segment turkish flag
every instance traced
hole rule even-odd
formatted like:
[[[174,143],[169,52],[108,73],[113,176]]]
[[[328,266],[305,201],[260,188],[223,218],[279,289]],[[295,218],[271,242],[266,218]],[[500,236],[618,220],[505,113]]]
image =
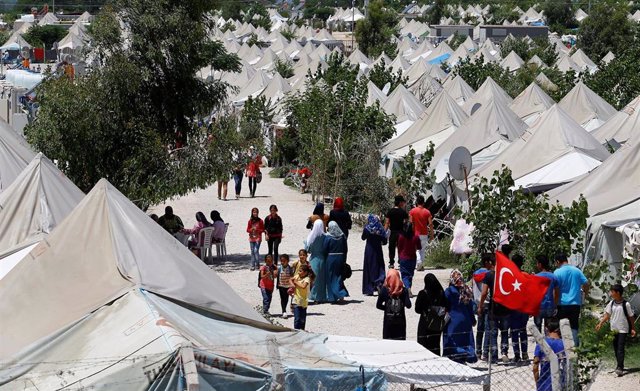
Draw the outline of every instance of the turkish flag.
[[[520,271],[516,265],[501,252],[496,252],[496,264],[494,284],[494,301],[510,309],[531,315],[538,315],[541,302],[550,284],[549,279]]]

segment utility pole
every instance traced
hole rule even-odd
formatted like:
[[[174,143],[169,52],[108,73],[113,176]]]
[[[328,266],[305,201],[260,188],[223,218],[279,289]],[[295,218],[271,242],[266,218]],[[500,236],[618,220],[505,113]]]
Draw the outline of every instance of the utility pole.
[[[368,12],[369,0],[364,0],[364,7],[365,13],[364,12],[365,19],[368,15]]]
[[[355,25],[355,0],[353,0],[351,1],[352,9],[352,26],[351,33],[352,31],[351,38],[351,52],[355,51],[354,50],[354,45]]]

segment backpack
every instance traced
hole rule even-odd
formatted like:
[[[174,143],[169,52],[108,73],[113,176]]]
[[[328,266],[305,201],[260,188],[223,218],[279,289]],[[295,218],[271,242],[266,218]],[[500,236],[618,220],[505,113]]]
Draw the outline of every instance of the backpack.
[[[397,321],[401,320],[405,318],[404,303],[401,297],[390,297],[385,304],[385,319],[392,321]]]

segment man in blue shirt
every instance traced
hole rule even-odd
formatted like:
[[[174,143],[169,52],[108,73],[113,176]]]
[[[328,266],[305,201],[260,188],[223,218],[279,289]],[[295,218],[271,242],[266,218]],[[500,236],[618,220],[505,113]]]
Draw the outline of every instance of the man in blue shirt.
[[[568,257],[564,254],[560,253],[555,256],[557,267],[553,274],[556,276],[560,292],[560,297],[557,316],[560,319],[566,318],[569,319],[575,345],[579,346],[578,332],[580,311],[582,303],[582,292],[588,293],[588,281],[580,269],[572,265],[568,265]]]
[[[534,317],[534,322],[537,328],[542,332],[542,323],[544,318],[545,323],[547,323],[549,318],[555,316],[560,295],[560,289],[558,285],[557,279],[553,272],[550,271],[550,263],[547,256],[542,254],[536,256],[537,265],[536,265],[539,272],[535,275],[547,278],[550,280],[550,284],[541,303],[539,315]]]

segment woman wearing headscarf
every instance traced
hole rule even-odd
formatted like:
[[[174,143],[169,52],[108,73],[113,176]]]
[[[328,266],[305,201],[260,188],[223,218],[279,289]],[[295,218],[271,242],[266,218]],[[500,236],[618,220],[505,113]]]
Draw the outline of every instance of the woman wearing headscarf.
[[[320,202],[316,204],[316,205],[313,211],[313,214],[308,218],[308,222],[306,228],[308,229],[312,229],[313,225],[316,220],[322,220],[323,224],[324,231],[326,231],[329,220],[329,215],[324,214],[324,204]]]
[[[342,197],[337,197],[334,202],[333,208],[330,212],[329,217],[329,221],[335,221],[338,225],[347,239],[349,235],[349,231],[352,226],[352,221],[349,212],[346,211],[344,207],[344,201]]]
[[[305,249],[311,255],[309,260],[312,269],[316,277],[308,299],[316,303],[327,302],[327,268],[324,251],[323,252],[324,236],[324,223],[319,219],[314,222],[312,229],[304,243]]]
[[[406,340],[406,323],[405,308],[411,308],[411,304],[408,289],[404,287],[399,271],[395,269],[390,269],[387,273],[385,281],[380,291],[376,305],[377,308],[384,311],[383,330],[383,339]]]
[[[461,363],[473,363],[477,361],[473,332],[472,328],[476,322],[473,309],[473,293],[470,287],[465,284],[460,271],[456,269],[450,273],[450,285],[445,291],[445,296],[448,302],[450,320],[445,330],[443,340],[443,355],[454,361]]]
[[[379,218],[373,214],[369,214],[367,225],[364,227],[361,238],[366,241],[364,256],[363,267],[362,293],[369,296],[373,295],[374,291],[378,291],[385,279],[385,269],[382,246],[387,244],[387,233]]]
[[[440,348],[441,346],[440,341],[442,337],[443,330],[433,329],[433,325],[428,325],[427,319],[427,315],[431,311],[438,311],[442,309],[448,313],[448,303],[442,286],[434,274],[428,273],[424,278],[425,288],[419,292],[415,304],[415,310],[420,316],[417,332],[417,342],[432,352],[437,355],[441,355]]]
[[[328,226],[327,232],[324,236],[323,251],[326,257],[327,273],[327,278],[326,282],[327,288],[327,298],[329,302],[337,302],[342,300],[349,295],[344,284],[342,276],[343,271],[346,261],[347,245],[347,241],[343,233],[336,222],[332,221]]]

